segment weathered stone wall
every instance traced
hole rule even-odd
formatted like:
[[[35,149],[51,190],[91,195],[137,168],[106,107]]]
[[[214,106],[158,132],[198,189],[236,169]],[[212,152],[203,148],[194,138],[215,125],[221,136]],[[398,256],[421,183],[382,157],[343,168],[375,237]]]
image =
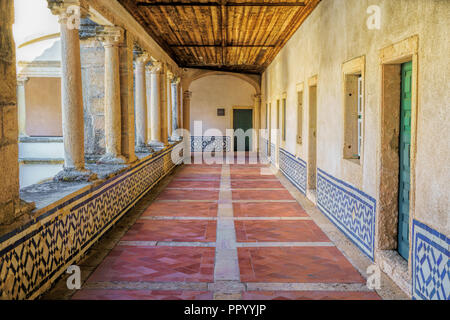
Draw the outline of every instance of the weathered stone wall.
[[[80,40],[81,52],[81,61],[83,88],[84,118],[85,136],[85,152],[87,159],[92,158],[96,159],[105,153],[105,127],[104,110],[105,87],[104,83],[105,71],[105,52],[102,43],[94,38]]]
[[[16,76],[15,53],[15,45],[12,32],[12,26],[14,22],[14,14],[13,1],[7,0],[0,0],[0,96],[0,175],[1,179],[0,188],[0,224],[10,222],[15,216],[18,209],[19,197],[19,175],[18,152],[18,126],[16,100]]]
[[[377,203],[377,225],[380,211],[390,203],[383,196],[382,190],[390,186],[380,185],[380,175],[387,170],[396,170],[394,166],[381,168],[387,161],[380,155],[387,147],[381,131],[388,125],[381,115],[383,82],[380,50],[407,39],[418,39],[417,61],[414,67],[417,74],[413,87],[417,94],[417,120],[413,118],[413,131],[411,155],[413,164],[411,171],[414,186],[412,191],[410,240],[411,256],[405,273],[398,275],[411,284],[411,279],[419,269],[412,270],[412,265],[418,258],[413,251],[414,241],[412,227],[414,221],[420,221],[429,227],[448,244],[450,232],[449,216],[450,208],[450,195],[448,191],[450,178],[450,140],[445,138],[450,135],[449,120],[450,83],[447,78],[450,73],[449,55],[450,45],[448,41],[450,18],[450,2],[434,0],[383,0],[375,2],[367,0],[324,0],[287,43],[264,73],[262,78],[263,108],[262,126],[266,124],[265,103],[272,103],[272,129],[276,126],[276,100],[286,93],[288,114],[297,115],[297,88],[304,84],[303,117],[303,144],[296,144],[297,117],[293,116],[287,118],[287,136],[285,148],[302,159],[308,160],[309,97],[308,81],[313,75],[318,75],[317,104],[317,167],[333,177],[374,198]],[[365,55],[365,77],[363,154],[360,165],[343,158],[344,123],[342,66],[344,62]],[[396,230],[396,220],[385,220],[375,235],[376,250],[392,249],[396,246],[392,237],[392,230]],[[366,23],[369,15],[366,11],[371,4],[381,8],[381,29],[368,30]],[[393,263],[389,266],[384,264],[383,270],[397,274],[402,265]],[[448,262],[448,251],[438,253]],[[450,291],[448,276],[443,280]],[[436,259],[436,271],[442,268]],[[390,232],[389,239],[384,238],[386,232]],[[394,178],[390,187],[395,183]]]

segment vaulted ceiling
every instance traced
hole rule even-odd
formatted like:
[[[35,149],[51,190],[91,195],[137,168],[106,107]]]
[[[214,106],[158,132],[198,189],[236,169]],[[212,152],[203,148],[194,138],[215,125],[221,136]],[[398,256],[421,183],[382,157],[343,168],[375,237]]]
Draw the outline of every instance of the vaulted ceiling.
[[[202,68],[215,70],[254,73],[260,73],[264,71],[284,45],[318,4],[321,0],[235,0],[231,1],[219,0],[118,0],[125,7],[170,56],[182,67]]]

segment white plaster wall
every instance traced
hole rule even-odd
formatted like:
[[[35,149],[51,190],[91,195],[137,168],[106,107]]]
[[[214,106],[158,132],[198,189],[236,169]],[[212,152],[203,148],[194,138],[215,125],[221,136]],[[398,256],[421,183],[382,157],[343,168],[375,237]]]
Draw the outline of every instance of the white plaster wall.
[[[191,131],[192,136],[197,134],[194,130],[194,121],[202,121],[203,133],[207,130],[212,129],[217,129],[221,131],[223,135],[226,135],[226,129],[232,129],[232,108],[238,106],[251,107],[254,103],[255,88],[247,82],[236,77],[228,75],[210,75],[193,81],[189,89],[192,93],[190,109]],[[225,116],[217,116],[217,108],[225,108]],[[216,135],[214,134],[206,134],[209,135]]]
[[[276,101],[286,91],[288,115],[286,149],[307,161],[308,125],[308,78],[318,74],[318,167],[338,178],[348,182],[372,196],[378,199],[377,168],[381,127],[379,119],[381,100],[381,70],[379,62],[379,50],[414,35],[419,35],[418,120],[417,138],[415,218],[449,236],[450,194],[450,102],[449,78],[450,70],[449,57],[450,1],[428,0],[323,0],[312,14],[293,36],[267,69],[262,77],[263,113],[262,122],[265,126],[265,104],[272,101],[272,128],[276,125]],[[342,94],[342,63],[362,55],[366,55],[364,159],[361,167],[342,159],[343,119]],[[303,145],[296,147],[297,84],[304,82]],[[371,5],[380,5],[382,18],[380,30],[368,30],[366,23],[368,16],[366,9]]]

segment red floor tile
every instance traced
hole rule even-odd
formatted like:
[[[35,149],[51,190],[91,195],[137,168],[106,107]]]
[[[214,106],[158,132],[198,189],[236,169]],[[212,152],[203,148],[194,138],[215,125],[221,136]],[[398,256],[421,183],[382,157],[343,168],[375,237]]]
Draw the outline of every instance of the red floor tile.
[[[262,170],[264,170],[264,174],[269,168],[265,167],[250,167],[246,165],[247,166],[237,167],[231,167],[230,169],[230,173],[233,175],[254,175],[259,176],[262,174]]]
[[[274,179],[275,180],[264,180],[260,181],[250,180],[231,180],[231,188],[234,189],[255,188],[284,188],[283,186],[278,180]]]
[[[336,247],[291,247],[275,248],[263,247],[261,248],[238,248],[239,263],[242,282],[273,282],[286,283],[291,282],[314,283],[365,283],[364,279],[359,273],[342,254]]]
[[[235,217],[307,217],[308,215],[302,207],[296,202],[278,202],[256,203],[248,202],[250,203],[233,203],[233,209]]]
[[[140,220],[134,224],[121,240],[126,241],[166,241],[189,242],[215,242],[216,238],[216,221],[181,220]]]
[[[219,190],[212,191],[206,190],[197,191],[199,190],[175,190],[173,189],[169,190],[165,189],[158,197],[157,200],[218,200],[219,196]]]
[[[308,220],[306,221],[235,221],[237,241],[240,242],[329,242],[329,239],[313,221]]]
[[[188,173],[179,173],[181,174],[177,174],[174,178],[174,180],[219,180],[221,179],[221,175],[217,174],[206,174]]]
[[[294,200],[291,194],[286,190],[232,190],[232,196],[233,200]]]
[[[231,174],[231,179],[234,180],[272,180],[277,179],[275,175],[269,174],[263,174],[265,175],[257,174]]]
[[[118,290],[96,289],[82,289],[75,294],[72,298],[72,300],[213,300],[213,292],[191,291],[186,291],[178,290],[174,291],[152,290]]]
[[[219,188],[220,186],[220,180],[205,181],[191,180],[174,180],[166,187],[169,188],[188,188],[186,189],[193,188]]]
[[[220,175],[222,171],[222,168],[218,167],[205,167],[199,168],[192,167],[188,168],[184,168],[177,173],[177,175],[190,174],[203,174]]]
[[[137,282],[141,281],[152,282],[213,282],[215,248],[193,247],[150,247],[128,246],[116,246],[110,253],[101,264],[94,272],[88,280],[88,282],[122,281]]]
[[[146,209],[142,216],[169,216],[192,217],[213,217],[217,216],[218,205],[217,203],[207,202],[154,202]]]
[[[242,293],[242,300],[381,300],[378,294],[374,292],[359,292],[351,291],[347,292],[337,291],[250,291]]]

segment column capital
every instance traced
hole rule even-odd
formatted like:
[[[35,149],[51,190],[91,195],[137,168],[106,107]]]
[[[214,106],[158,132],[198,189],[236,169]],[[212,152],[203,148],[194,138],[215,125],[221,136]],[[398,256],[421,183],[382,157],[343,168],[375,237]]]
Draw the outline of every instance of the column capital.
[[[183,98],[186,99],[190,99],[192,96],[192,92],[188,90],[187,90],[183,92]]]
[[[19,85],[23,85],[21,86],[25,85],[25,84],[29,79],[30,78],[25,76],[19,75],[17,77],[17,84]]]
[[[161,62],[157,61],[152,61],[151,63],[146,66],[146,70],[151,73],[154,74],[161,72],[162,68],[162,66]]]
[[[253,94],[253,98],[257,101],[261,101],[262,95],[263,94],[255,94],[254,96]]]
[[[47,0],[48,7],[51,11],[53,15],[57,15],[60,19],[60,23],[66,21],[70,17],[74,17],[78,23],[80,18],[88,16],[89,10],[89,5],[87,0]]]
[[[143,64],[147,63],[150,59],[150,55],[145,51],[141,51],[143,52],[136,54],[135,61],[138,64]]]
[[[111,26],[106,26],[102,28],[102,29],[99,33],[98,38],[103,44],[104,47],[113,46],[119,46],[122,42],[124,39],[124,31],[121,27]]]
[[[174,84],[178,85],[180,83],[181,79],[179,76],[174,75],[172,78],[172,84]]]

